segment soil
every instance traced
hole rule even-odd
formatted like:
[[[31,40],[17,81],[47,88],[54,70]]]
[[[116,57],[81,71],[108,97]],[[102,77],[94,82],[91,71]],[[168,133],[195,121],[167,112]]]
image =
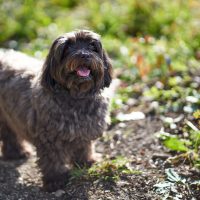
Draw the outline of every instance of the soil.
[[[104,158],[113,159],[120,155],[130,159],[132,168],[141,172],[140,174],[125,174],[121,176],[119,180],[114,181],[98,179],[75,178],[69,181],[69,182],[63,190],[59,190],[53,193],[49,193],[42,191],[41,175],[36,164],[36,156],[34,153],[28,160],[12,161],[5,161],[0,158],[0,200],[117,200],[153,200],[162,199],[157,193],[156,195],[153,185],[164,180],[164,169],[171,166],[167,166],[165,161],[171,154],[160,144],[159,140],[155,137],[155,133],[160,130],[162,124],[159,118],[155,115],[146,115],[146,119],[119,123],[111,127],[110,127],[105,136],[97,141],[96,146],[96,151],[102,154]],[[200,174],[196,171],[183,164],[176,167],[176,170],[183,175],[192,178],[199,177]],[[183,192],[183,199],[200,199],[200,192],[198,189],[193,191],[193,196]]]

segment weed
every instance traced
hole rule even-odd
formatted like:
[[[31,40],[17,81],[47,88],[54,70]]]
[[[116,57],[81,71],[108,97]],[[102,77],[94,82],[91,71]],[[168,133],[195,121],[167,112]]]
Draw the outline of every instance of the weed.
[[[187,120],[185,120],[182,128],[182,132],[186,135],[185,138],[182,134],[178,135],[165,132],[163,128],[157,135],[161,140],[164,146],[168,148],[169,150],[174,151],[179,153],[178,155],[168,159],[168,162],[175,164],[184,163],[188,163],[197,167],[198,169],[200,166],[200,155],[199,157],[200,148],[199,150],[200,144],[200,130],[191,122]]]
[[[128,159],[127,159],[123,157],[117,157],[116,159],[112,160],[105,160],[101,162],[95,164],[90,168],[89,169],[83,168],[77,168],[71,171],[72,178],[78,179],[82,178],[91,179],[98,179],[106,181],[116,181],[120,179],[120,176],[127,174],[141,174],[141,172],[136,170],[133,170],[129,165]]]

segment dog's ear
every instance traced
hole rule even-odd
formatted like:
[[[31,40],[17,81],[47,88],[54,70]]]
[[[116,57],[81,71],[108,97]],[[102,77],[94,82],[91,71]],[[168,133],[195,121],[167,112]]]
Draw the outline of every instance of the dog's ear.
[[[64,54],[64,50],[66,45],[67,38],[66,38],[62,36],[58,38],[53,42],[53,43],[48,54],[43,66],[43,71],[41,77],[41,85],[45,88],[49,90],[53,90],[54,86],[56,82],[56,78],[58,75],[57,73],[59,72],[58,67],[60,67],[62,59]]]
[[[106,50],[103,50],[103,54],[104,70],[104,87],[109,87],[112,80],[113,71],[111,61],[106,52],[104,51]]]

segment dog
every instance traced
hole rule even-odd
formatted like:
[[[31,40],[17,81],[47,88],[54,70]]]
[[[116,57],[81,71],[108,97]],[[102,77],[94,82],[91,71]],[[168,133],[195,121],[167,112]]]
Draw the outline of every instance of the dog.
[[[15,159],[27,157],[27,153],[23,145],[23,140],[28,141],[35,146],[38,159],[37,162],[42,174],[43,186],[45,190],[51,192],[63,187],[69,178],[69,173],[72,166],[91,166],[95,161],[92,151],[92,144],[94,140],[101,136],[107,127],[106,118],[108,114],[108,100],[102,94],[103,89],[109,86],[112,80],[112,67],[110,59],[102,46],[99,35],[91,31],[85,30],[80,30],[68,33],[57,38],[53,43],[43,65],[38,61],[19,52],[8,50],[0,53],[0,137],[2,141],[2,154],[5,159]]]

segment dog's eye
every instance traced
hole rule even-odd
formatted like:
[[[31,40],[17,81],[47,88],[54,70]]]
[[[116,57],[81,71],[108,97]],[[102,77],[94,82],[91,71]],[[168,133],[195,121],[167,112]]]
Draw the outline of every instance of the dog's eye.
[[[89,48],[93,51],[97,52],[97,48],[95,44],[96,43],[90,43],[89,46]]]

